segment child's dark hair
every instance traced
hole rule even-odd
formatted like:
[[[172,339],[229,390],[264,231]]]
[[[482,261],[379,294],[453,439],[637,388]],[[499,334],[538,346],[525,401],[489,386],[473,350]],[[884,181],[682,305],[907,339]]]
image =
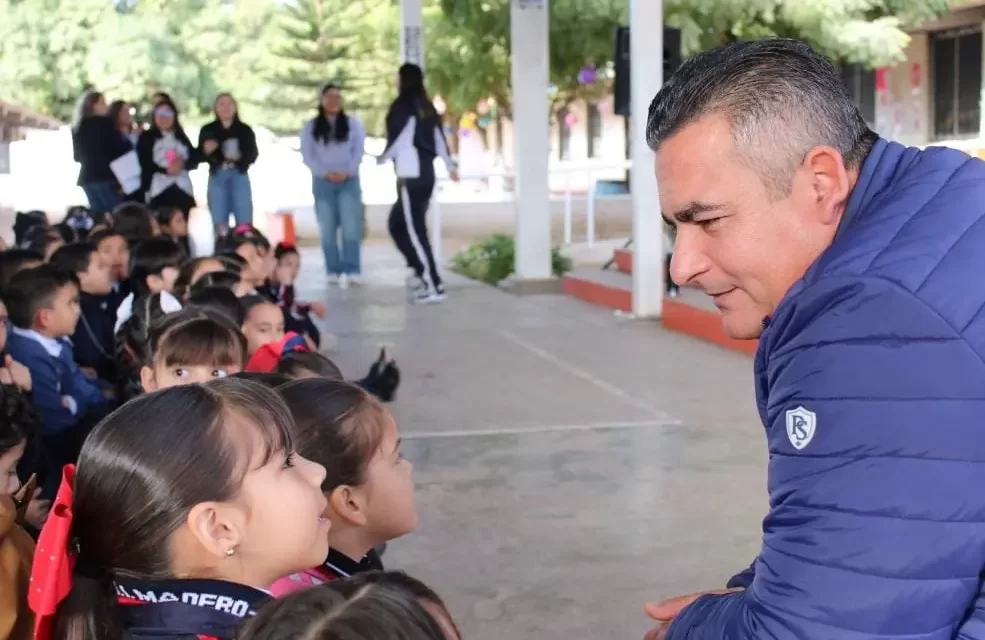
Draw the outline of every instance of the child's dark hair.
[[[112,237],[121,237],[126,241],[126,236],[117,229],[112,227],[91,233],[86,240],[98,248],[101,243],[105,240]]]
[[[207,273],[197,280],[191,287],[189,293],[189,298],[193,297],[200,292],[207,289],[220,288],[224,288],[232,292],[233,288],[240,282],[241,278],[240,274],[233,271],[226,270]]]
[[[23,269],[25,265],[34,262],[40,263],[44,261],[43,255],[36,251],[28,249],[13,248],[6,251],[0,252],[0,292],[4,289],[14,275]]]
[[[300,255],[296,245],[282,242],[276,245],[274,256],[277,261],[280,261],[284,256],[291,255]]]
[[[0,455],[4,454],[18,445],[30,440],[36,432],[38,427],[38,415],[28,396],[12,385],[0,385]]]
[[[37,267],[23,270],[14,275],[4,291],[4,300],[6,304],[10,321],[13,325],[22,329],[31,329],[39,311],[51,307],[55,297],[61,289],[68,285],[79,287],[79,281],[74,272],[63,271],[49,264],[44,264]]]
[[[303,456],[325,467],[328,475],[322,485],[323,492],[328,493],[342,485],[357,486],[363,484],[366,469],[381,445],[387,424],[392,419],[379,402],[364,390],[352,384],[320,378],[310,378],[294,381],[278,389],[291,412],[297,425],[298,452]]]
[[[429,611],[436,619],[435,610],[439,612],[454,632],[456,637],[460,639],[461,634],[443,599],[427,585],[402,571],[370,571],[357,574],[346,580],[344,585],[339,585],[339,591],[349,599],[366,588],[376,586],[405,593],[421,602],[433,606]]]
[[[74,243],[84,239],[84,234],[75,228],[64,222],[55,225],[53,229],[64,243]]]
[[[176,386],[131,400],[106,418],[88,436],[80,454],[74,482],[73,517],[70,535],[79,550],[71,594],[58,608],[53,637],[65,640],[118,639],[123,635],[113,587],[114,575],[140,580],[157,580],[174,578],[171,554],[173,534],[185,524],[191,507],[204,502],[225,502],[236,496],[249,469],[268,463],[278,453],[292,451],[292,418],[275,391],[257,383],[229,378],[202,384]],[[259,433],[263,451],[259,458],[246,450],[242,443],[250,440],[250,432]]]
[[[159,225],[164,226],[170,226],[175,217],[180,214],[184,217],[184,213],[181,208],[173,206],[162,206],[156,208],[154,211],[154,215]]]
[[[395,584],[381,581],[352,584],[348,579],[328,583],[298,592],[269,604],[240,631],[239,640],[279,640],[285,638],[316,638],[322,640],[447,640],[441,626],[419,597]]]
[[[251,313],[256,307],[267,304],[276,305],[267,298],[261,295],[254,294],[245,296],[238,299],[243,310],[244,320],[248,318]]]
[[[189,307],[156,319],[150,326],[143,362],[144,367],[160,361],[165,367],[186,365],[191,366],[199,365],[221,367],[235,366],[242,368],[247,362],[247,340],[237,327],[224,314],[212,312],[199,308]]]
[[[116,207],[111,214],[114,229],[131,244],[154,237],[154,220],[153,215],[147,207],[139,203],[127,202]]]
[[[192,280],[201,265],[216,258],[210,256],[187,259],[179,269],[179,273],[175,281],[175,295],[180,298],[184,298],[193,284]]]
[[[179,269],[187,257],[184,248],[170,238],[161,236],[147,239],[139,242],[131,249],[129,279],[132,290],[137,297],[151,294],[146,279],[150,276],[160,276],[164,270],[169,267]]]
[[[213,311],[223,314],[238,327],[242,327],[245,320],[245,313],[239,300],[231,289],[218,286],[209,286],[201,288],[195,287],[187,302],[189,306]]]
[[[253,372],[241,371],[230,377],[236,377],[261,383],[271,388],[276,389],[292,381],[289,377],[273,372]]]
[[[281,357],[275,369],[276,373],[281,373],[293,379],[301,379],[307,377],[315,376],[334,381],[343,381],[344,377],[341,371],[334,362],[327,357],[317,352],[311,351],[291,351]]]
[[[25,212],[17,212],[13,228],[15,237],[15,245],[20,246],[27,242],[28,236],[36,227],[48,227],[48,220],[47,215],[42,211],[36,210]]]
[[[227,270],[236,273],[237,275],[241,275],[243,271],[248,265],[246,259],[233,251],[218,253],[214,256],[223,263]]]
[[[73,273],[83,273],[88,271],[92,254],[96,252],[96,246],[89,242],[84,241],[64,245],[55,251],[50,258],[49,263],[59,269]]]
[[[151,326],[166,314],[161,304],[161,293],[135,299],[133,303],[132,314],[123,324],[117,332],[115,338],[116,342],[115,351],[118,375],[117,387],[120,398],[126,400],[142,393],[140,378],[140,370],[144,363],[150,361],[153,354],[149,349],[149,335]]]
[[[27,235],[25,242],[25,248],[40,252],[42,255],[46,254],[48,249],[51,244],[64,241],[58,230],[52,227],[34,227]]]

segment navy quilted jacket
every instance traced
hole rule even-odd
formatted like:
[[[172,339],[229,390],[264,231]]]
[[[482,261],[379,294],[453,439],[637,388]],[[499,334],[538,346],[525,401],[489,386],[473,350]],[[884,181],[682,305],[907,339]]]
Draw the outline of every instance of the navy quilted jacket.
[[[807,640],[985,640],[985,594],[982,590],[985,561],[985,162],[943,147],[920,150],[879,139],[864,165],[835,241],[782,301],[764,331],[755,361],[758,408],[766,429],[770,456],[768,475],[770,510],[763,523],[762,549],[750,570],[738,578],[748,589],[724,596],[704,596],[683,611],[669,629],[668,640],[802,639]]]

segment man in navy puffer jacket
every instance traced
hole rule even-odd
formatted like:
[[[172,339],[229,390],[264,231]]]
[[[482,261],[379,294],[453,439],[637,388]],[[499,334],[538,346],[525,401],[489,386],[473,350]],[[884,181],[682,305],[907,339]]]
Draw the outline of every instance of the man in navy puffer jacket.
[[[783,39],[733,44],[698,56],[683,65],[651,104],[646,134],[654,150],[662,213],[678,230],[671,272],[678,284],[698,287],[714,297],[730,336],[761,339],[755,361],[757,402],[769,446],[768,482],[770,509],[764,521],[761,551],[750,568],[729,583],[736,589],[686,596],[646,607],[660,625],[646,637],[673,640],[919,640],[985,640],[985,163],[955,150],[907,148],[871,133],[829,62],[802,43]]]

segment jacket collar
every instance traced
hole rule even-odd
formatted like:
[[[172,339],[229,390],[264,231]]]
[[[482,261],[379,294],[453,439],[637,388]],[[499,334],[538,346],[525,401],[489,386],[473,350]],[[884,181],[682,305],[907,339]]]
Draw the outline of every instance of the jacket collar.
[[[30,329],[22,329],[13,325],[10,330],[17,336],[33,341],[43,347],[46,352],[53,358],[60,358],[63,347],[63,343],[57,339],[45,336],[34,330]]]
[[[863,164],[835,236],[835,242],[842,238],[872,202],[884,189],[891,180],[907,147],[895,142],[890,142],[880,137],[876,141]]]
[[[169,637],[187,635],[207,636],[221,639],[234,638],[237,630],[245,620],[256,615],[258,609],[271,599],[268,593],[246,586],[218,580],[185,580],[141,581],[118,578],[114,584],[123,619],[124,628],[134,637]]]

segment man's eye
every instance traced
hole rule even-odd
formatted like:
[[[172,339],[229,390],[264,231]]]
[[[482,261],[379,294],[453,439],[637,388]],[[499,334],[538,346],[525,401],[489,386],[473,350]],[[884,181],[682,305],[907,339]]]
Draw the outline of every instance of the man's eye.
[[[712,226],[716,223],[722,219],[719,217],[717,218],[712,218],[696,221],[696,223],[702,228],[708,228]]]

